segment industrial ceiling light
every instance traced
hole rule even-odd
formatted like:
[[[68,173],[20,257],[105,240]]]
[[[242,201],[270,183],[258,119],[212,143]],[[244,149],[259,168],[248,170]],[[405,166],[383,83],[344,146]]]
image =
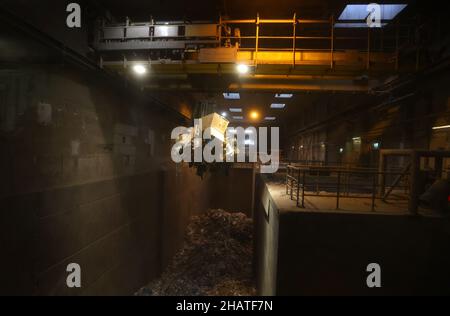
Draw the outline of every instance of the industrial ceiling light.
[[[229,111],[233,113],[240,113],[242,112],[242,108],[229,108]]]
[[[133,71],[138,75],[143,75],[147,73],[147,68],[143,65],[141,64],[137,64],[133,66]]]
[[[272,103],[271,106],[272,109],[281,109],[285,108],[286,104],[280,103]]]
[[[250,118],[254,120],[255,120],[259,118],[259,113],[257,111],[254,111],[250,112]]]
[[[450,128],[450,125],[441,125],[443,126],[437,126],[431,128],[434,130],[446,129]]]
[[[240,94],[238,93],[223,93],[224,98],[227,99],[235,100],[236,99],[240,99]]]
[[[233,116],[233,119],[238,120],[242,120],[243,118],[243,116]]]
[[[286,98],[284,99],[288,98],[292,98],[293,96],[293,94],[280,93],[282,94],[277,94],[276,93],[275,98]]]
[[[236,67],[237,70],[239,74],[247,74],[249,71],[249,66],[244,64],[238,64]]]
[[[264,120],[268,121],[272,121],[276,120],[276,117],[270,116],[264,118],[266,119]]]

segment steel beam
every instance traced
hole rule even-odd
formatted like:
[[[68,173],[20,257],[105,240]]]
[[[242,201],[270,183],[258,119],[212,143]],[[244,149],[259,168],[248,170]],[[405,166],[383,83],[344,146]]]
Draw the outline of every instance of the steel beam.
[[[233,91],[245,90],[274,92],[279,91],[321,91],[325,92],[334,91],[361,92],[368,92],[371,88],[368,86],[361,86],[349,83],[341,83],[343,84],[336,83],[330,84],[325,81],[320,82],[310,83],[281,84],[275,83],[233,83],[229,85],[228,90]]]

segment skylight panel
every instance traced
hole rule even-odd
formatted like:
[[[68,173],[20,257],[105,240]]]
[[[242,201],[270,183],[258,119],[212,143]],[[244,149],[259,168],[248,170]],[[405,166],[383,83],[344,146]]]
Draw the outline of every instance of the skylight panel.
[[[240,94],[238,93],[223,93],[224,98],[226,99],[233,100],[240,99]]]
[[[368,17],[369,13],[368,8],[368,4],[348,4],[344,9],[339,18],[340,21],[364,21]],[[392,20],[402,11],[407,7],[407,4],[380,4],[381,20],[388,21]]]
[[[292,98],[293,96],[293,94],[290,94],[283,93],[279,94],[276,94],[275,97],[278,98]]]
[[[335,23],[335,28],[366,28],[368,27],[367,23],[345,23],[337,22],[339,23]],[[381,27],[383,27],[387,25],[387,23],[381,23]]]
[[[285,108],[286,104],[280,103],[272,103],[271,106],[272,109],[281,109]]]

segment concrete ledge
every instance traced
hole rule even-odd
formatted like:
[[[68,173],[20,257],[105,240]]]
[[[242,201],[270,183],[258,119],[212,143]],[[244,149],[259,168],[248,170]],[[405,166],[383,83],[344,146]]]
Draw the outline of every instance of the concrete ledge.
[[[257,196],[258,203],[265,206],[270,200],[271,210],[268,219],[263,212],[267,207],[261,207],[258,211],[259,220],[255,243],[264,245],[256,259],[259,293],[285,295],[391,295],[450,294],[450,255],[447,248],[450,243],[450,222],[448,218],[418,216],[414,217],[401,213],[373,213],[369,212],[299,209],[280,201],[279,192],[261,179],[261,184]],[[366,279],[369,274],[366,270],[369,263],[378,263],[381,267],[382,288],[367,288]],[[269,243],[268,232],[272,234]],[[276,280],[275,284],[269,280]]]

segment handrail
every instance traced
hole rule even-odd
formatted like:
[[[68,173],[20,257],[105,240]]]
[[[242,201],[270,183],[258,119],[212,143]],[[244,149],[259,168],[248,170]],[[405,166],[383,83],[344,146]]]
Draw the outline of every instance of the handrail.
[[[254,24],[258,23],[263,24],[290,24],[294,23],[305,24],[330,24],[332,20],[318,19],[265,19],[237,19],[233,20],[222,20],[221,22],[224,24]]]
[[[295,197],[297,207],[305,208],[305,197],[310,196],[323,196],[336,198],[336,209],[340,208],[340,199],[345,198],[371,199],[371,211],[375,212],[376,200],[385,200],[385,196],[379,196],[378,191],[379,186],[378,177],[394,176],[409,177],[409,172],[404,170],[398,171],[386,171],[382,172],[372,168],[355,167],[350,168],[331,166],[322,166],[304,165],[300,166],[290,165],[286,165],[286,193],[293,201]],[[408,185],[403,186],[399,185],[400,180],[394,182],[396,187],[405,189],[405,193],[410,189]],[[351,182],[352,176],[354,181],[358,178],[358,182]],[[327,182],[322,179],[333,179]],[[325,190],[325,195],[320,189]],[[329,173],[325,177],[323,173]],[[315,188],[315,192],[311,189],[307,188]]]

